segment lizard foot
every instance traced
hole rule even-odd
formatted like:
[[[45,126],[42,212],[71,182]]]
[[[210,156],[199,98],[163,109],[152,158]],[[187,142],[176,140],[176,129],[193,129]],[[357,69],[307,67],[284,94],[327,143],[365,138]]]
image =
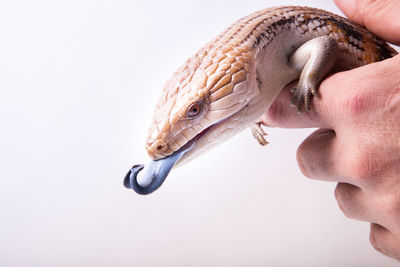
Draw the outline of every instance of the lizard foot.
[[[269,143],[265,138],[266,135],[267,137],[267,133],[262,129],[262,123],[260,122],[256,122],[251,128],[253,137],[257,140],[260,145],[264,146],[268,144]]]
[[[313,85],[301,83],[300,83],[291,89],[291,93],[293,94],[291,101],[292,106],[298,107],[297,108],[297,109],[300,114],[303,110],[310,111],[312,98],[314,96],[318,97],[319,95],[317,89],[317,87]]]

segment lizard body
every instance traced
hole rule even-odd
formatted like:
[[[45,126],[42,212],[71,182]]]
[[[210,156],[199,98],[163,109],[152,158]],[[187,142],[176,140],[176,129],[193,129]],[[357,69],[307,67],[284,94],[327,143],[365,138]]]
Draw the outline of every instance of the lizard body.
[[[266,112],[280,91],[291,82],[298,80],[298,85],[292,89],[293,97],[292,102],[300,110],[309,110],[312,96],[317,95],[319,83],[328,73],[350,69],[389,58],[397,54],[388,44],[362,27],[342,17],[320,9],[301,7],[286,6],[265,9],[238,20],[208,43],[180,67],[167,82],[155,110],[146,145],[146,149],[152,160],[151,164],[142,183],[138,183],[136,175],[144,166],[136,164],[124,179],[125,186],[143,194],[151,193],[159,187],[175,164],[183,164],[233,135],[248,127],[252,127],[254,135],[261,145],[267,143],[264,138],[265,134],[259,126],[254,124],[261,115]]]

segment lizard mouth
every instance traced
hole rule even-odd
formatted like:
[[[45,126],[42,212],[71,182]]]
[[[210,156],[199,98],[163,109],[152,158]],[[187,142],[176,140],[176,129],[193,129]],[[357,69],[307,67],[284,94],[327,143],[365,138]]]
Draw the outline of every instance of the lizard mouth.
[[[208,131],[212,126],[209,126],[194,137],[178,150],[172,154],[164,158],[156,160],[151,160],[143,176],[139,181],[137,176],[140,171],[144,168],[144,165],[135,165],[129,170],[124,179],[124,185],[126,188],[133,189],[136,193],[144,195],[149,194],[153,192],[159,188],[163,183],[168,175],[170,171],[177,162],[189,151],[194,147],[198,139]]]
[[[138,179],[138,173],[145,167],[142,164],[134,165],[128,172],[125,176],[124,181],[124,186],[129,189],[133,189],[136,193],[144,195],[149,194],[153,192],[159,188],[163,183],[168,175],[170,171],[177,163],[181,164],[180,160],[194,148],[198,142],[203,136],[208,134],[211,130],[222,125],[226,121],[234,115],[231,115],[209,126],[203,130],[179,149],[168,156],[161,159],[155,160],[151,160],[142,177]],[[185,157],[183,161],[186,162],[187,158]]]

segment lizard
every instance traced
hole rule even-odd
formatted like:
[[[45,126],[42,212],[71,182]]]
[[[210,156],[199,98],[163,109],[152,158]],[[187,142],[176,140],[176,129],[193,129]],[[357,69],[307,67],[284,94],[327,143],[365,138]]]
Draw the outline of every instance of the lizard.
[[[323,79],[331,73],[347,70],[396,56],[397,52],[388,44],[362,27],[341,16],[316,8],[297,6],[281,6],[260,10],[238,20],[209,42],[178,69],[166,83],[156,107],[146,143],[146,149],[151,159],[150,163],[142,179],[138,180],[138,173],[145,167],[140,164],[133,166],[124,178],[124,185],[140,194],[149,194],[159,188],[173,167],[181,165],[193,159],[248,127],[252,128],[253,136],[263,145],[269,143],[264,139],[266,134],[257,121],[269,108],[280,91],[291,82],[298,81],[291,91],[293,97],[291,103],[301,112],[310,111],[313,97],[319,97],[318,86]]]

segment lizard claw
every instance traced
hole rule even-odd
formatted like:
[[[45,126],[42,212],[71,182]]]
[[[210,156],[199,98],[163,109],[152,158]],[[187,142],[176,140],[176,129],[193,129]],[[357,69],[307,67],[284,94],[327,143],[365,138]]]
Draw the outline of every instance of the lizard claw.
[[[266,135],[267,137],[267,133],[262,129],[262,123],[260,122],[256,122],[251,128],[253,137],[257,140],[260,145],[264,146],[268,144],[269,143],[265,138]]]
[[[293,96],[291,100],[291,105],[297,107],[298,113],[302,113],[303,109],[308,112],[311,110],[311,105],[312,97],[315,96],[319,96],[317,89],[313,86],[301,86],[299,83],[297,86],[292,88],[290,92],[294,95]]]

